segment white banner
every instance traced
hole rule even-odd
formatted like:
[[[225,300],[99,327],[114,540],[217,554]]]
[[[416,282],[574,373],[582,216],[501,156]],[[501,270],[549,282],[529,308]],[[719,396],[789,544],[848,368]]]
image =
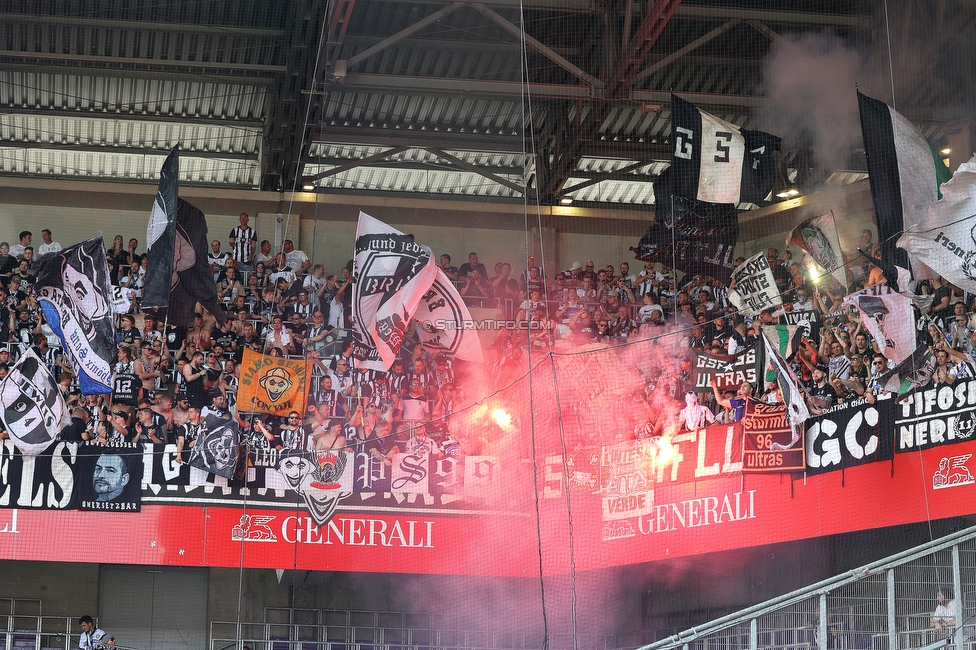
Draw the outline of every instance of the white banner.
[[[765,253],[758,253],[747,260],[733,271],[728,296],[729,301],[735,305],[741,314],[748,316],[755,316],[767,309],[781,305],[782,300],[772,272],[769,266]]]

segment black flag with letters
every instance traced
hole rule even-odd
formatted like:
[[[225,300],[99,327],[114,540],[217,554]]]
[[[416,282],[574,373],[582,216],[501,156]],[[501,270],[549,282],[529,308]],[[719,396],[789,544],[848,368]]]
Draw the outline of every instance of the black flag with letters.
[[[728,284],[733,268],[733,255],[738,233],[737,211],[735,204],[713,204],[671,195],[671,169],[662,173],[654,185],[656,201],[655,210],[655,222],[649,227],[636,248],[631,248],[637,258],[646,261],[659,262],[668,267],[673,267],[682,272],[709,276]]]
[[[673,192],[675,196],[711,203],[725,203],[738,204],[742,202],[760,203],[770,194],[775,178],[775,161],[772,153],[780,147],[781,139],[768,133],[740,128],[705,112],[676,96],[671,95]]]

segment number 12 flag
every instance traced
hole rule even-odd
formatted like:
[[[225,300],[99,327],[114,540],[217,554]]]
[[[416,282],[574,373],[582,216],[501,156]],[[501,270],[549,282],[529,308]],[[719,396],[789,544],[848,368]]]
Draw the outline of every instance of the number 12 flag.
[[[672,144],[673,195],[711,203],[726,203],[737,204],[743,202],[760,203],[770,194],[775,177],[775,163],[772,152],[780,147],[781,139],[766,132],[743,129],[698,109],[692,104],[672,94],[671,98]]]

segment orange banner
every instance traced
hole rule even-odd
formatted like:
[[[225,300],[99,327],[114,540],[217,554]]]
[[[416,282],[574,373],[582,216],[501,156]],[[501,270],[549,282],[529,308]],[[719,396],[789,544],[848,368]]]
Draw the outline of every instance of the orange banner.
[[[294,410],[304,415],[312,371],[312,361],[307,359],[295,360],[259,354],[249,349],[244,349],[237,399],[237,407],[240,412],[253,412],[284,415]]]

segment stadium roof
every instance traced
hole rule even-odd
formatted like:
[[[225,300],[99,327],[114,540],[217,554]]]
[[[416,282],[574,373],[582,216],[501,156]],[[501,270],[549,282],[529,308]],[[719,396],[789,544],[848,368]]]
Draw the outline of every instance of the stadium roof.
[[[201,0],[186,3],[155,0],[15,0],[0,7],[0,175],[153,183],[167,150],[180,141],[182,153],[181,183],[202,186],[429,197],[552,204],[571,197],[578,205],[652,207],[652,180],[667,166],[671,91],[744,128],[763,128],[762,63],[774,42],[788,35],[829,32],[868,51],[886,48],[884,8],[878,0],[837,1],[601,0],[347,0],[323,1]],[[906,3],[886,19],[905,44],[920,29],[929,37],[908,81],[895,84],[900,109],[940,143],[953,117],[951,98],[974,83],[955,57],[957,73],[937,79],[927,74],[957,55],[953,42],[973,20],[974,9],[939,3],[927,10]],[[803,182],[810,143],[795,135],[783,142],[781,182]],[[864,177],[855,155],[848,169],[831,170],[841,183]]]

